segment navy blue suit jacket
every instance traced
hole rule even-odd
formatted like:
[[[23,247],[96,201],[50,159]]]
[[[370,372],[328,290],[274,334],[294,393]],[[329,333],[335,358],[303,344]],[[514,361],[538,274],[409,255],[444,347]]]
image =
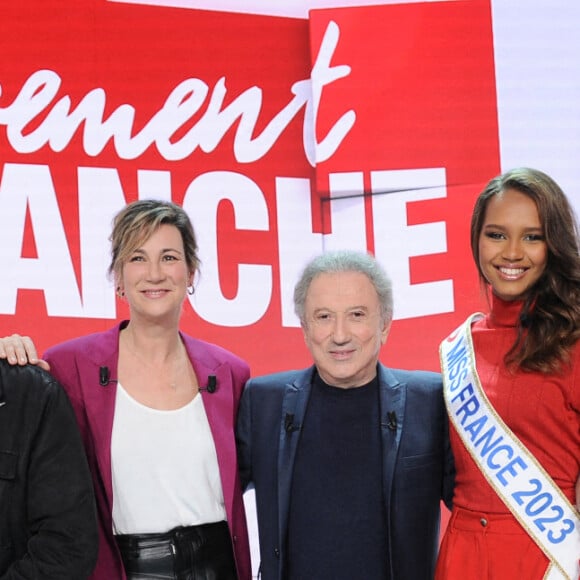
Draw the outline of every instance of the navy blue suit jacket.
[[[387,527],[388,550],[385,556],[392,580],[432,580],[438,546],[441,499],[451,506],[454,471],[448,436],[448,422],[443,400],[440,374],[422,371],[408,371],[389,369],[379,363],[378,372],[380,388],[380,413],[383,455],[383,488]],[[240,405],[237,427],[238,456],[243,488],[255,487],[261,558],[262,580],[285,580],[285,548],[293,468],[301,425],[309,398],[314,367],[305,370],[284,372],[252,379],[247,383]],[[394,425],[392,412],[397,416]]]

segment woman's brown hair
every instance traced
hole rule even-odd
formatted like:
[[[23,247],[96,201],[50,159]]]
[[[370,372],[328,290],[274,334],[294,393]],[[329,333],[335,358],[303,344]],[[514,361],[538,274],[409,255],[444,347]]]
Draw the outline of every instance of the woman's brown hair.
[[[125,206],[115,217],[113,223],[113,229],[110,237],[112,258],[109,268],[109,274],[118,277],[121,272],[123,265],[131,254],[162,225],[171,225],[176,227],[180,232],[184,245],[185,261],[191,274],[195,274],[199,270],[200,261],[197,253],[198,249],[196,238],[190,219],[184,209],[173,202],[157,200],[139,200]]]
[[[471,222],[471,249],[482,284],[488,286],[479,262],[479,241],[488,203],[493,196],[510,189],[517,190],[530,198],[535,202],[543,229],[548,255],[545,271],[526,296],[517,329],[517,338],[505,358],[506,364],[519,367],[524,370],[546,373],[557,372],[569,361],[570,349],[580,337],[580,265],[578,227],[573,209],[559,185],[550,177],[539,170],[528,168],[516,168],[492,179],[476,200]]]

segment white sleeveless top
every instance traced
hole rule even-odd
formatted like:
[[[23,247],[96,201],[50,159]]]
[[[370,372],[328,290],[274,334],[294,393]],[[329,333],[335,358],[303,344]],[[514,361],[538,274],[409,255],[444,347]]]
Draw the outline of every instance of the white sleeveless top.
[[[111,446],[111,459],[113,490],[113,530],[115,534],[150,533],[162,533],[178,526],[187,526],[226,520],[223,495],[215,447],[201,396],[197,394],[193,400],[182,408],[167,411],[150,408],[133,399],[119,383],[117,389]]]

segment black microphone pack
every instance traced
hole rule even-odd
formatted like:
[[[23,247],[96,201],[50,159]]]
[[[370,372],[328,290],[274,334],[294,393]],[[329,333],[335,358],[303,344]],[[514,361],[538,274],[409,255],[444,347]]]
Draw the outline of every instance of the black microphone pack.
[[[299,430],[299,425],[295,425],[294,422],[294,414],[286,413],[284,419],[284,430],[289,434]]]
[[[113,382],[117,382],[116,379],[110,379],[110,372],[108,367],[106,366],[100,366],[99,371],[99,384],[104,387],[108,385],[109,383]]]
[[[217,379],[215,375],[209,375],[207,381],[207,386],[205,387],[200,387],[199,390],[202,391],[206,391],[210,394],[212,394],[216,392],[217,388]]]

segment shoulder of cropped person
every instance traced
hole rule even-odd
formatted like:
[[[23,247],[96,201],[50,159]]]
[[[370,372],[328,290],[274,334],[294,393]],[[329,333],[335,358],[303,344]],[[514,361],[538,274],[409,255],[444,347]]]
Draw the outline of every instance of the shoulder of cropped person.
[[[1,549],[0,574],[2,580],[26,578],[63,579],[83,579],[90,574],[96,562],[98,547],[98,537],[94,495],[88,466],[72,407],[63,389],[52,376],[36,366],[12,367],[0,362],[0,437],[2,441],[0,491],[3,517],[0,523],[0,539],[11,538]]]

